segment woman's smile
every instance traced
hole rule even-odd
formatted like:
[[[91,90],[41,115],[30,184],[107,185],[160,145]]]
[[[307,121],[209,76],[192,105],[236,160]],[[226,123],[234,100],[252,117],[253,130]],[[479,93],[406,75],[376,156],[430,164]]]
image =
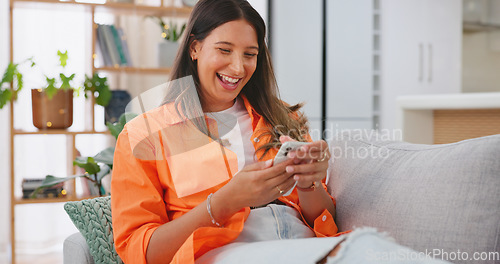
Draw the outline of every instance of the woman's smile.
[[[242,79],[243,78],[233,78],[223,74],[218,73],[216,74],[222,87],[228,90],[235,90]]]

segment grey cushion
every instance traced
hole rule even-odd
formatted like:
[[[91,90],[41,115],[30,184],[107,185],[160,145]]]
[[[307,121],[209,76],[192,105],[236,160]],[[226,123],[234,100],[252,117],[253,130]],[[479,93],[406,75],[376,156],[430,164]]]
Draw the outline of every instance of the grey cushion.
[[[423,252],[437,250],[450,254],[466,251],[470,258],[476,252],[500,252],[500,135],[491,136],[467,140],[458,143],[439,145],[421,145],[392,141],[383,141],[384,134],[372,135],[371,139],[352,132],[341,134],[329,142],[335,160],[330,167],[330,179],[329,186],[333,195],[337,201],[337,212],[336,221],[341,232],[355,227],[370,226],[386,231],[400,243]],[[493,261],[465,261],[448,259],[455,263],[500,263]]]

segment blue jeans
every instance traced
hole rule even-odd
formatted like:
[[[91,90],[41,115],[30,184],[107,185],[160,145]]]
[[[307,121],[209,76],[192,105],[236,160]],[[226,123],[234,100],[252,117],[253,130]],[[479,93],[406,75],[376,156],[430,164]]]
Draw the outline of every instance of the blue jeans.
[[[212,250],[196,260],[196,264],[220,263],[224,264],[245,263],[291,263],[304,264],[309,263],[313,264],[322,259],[330,253],[334,247],[344,240],[337,255],[326,260],[330,264],[365,263],[409,263],[413,264],[422,263],[448,263],[439,260],[416,258],[417,252],[397,244],[390,238],[372,228],[355,229],[352,233],[337,237],[319,238],[303,223],[298,212],[287,206],[270,204],[266,207],[252,210],[245,224],[243,231],[236,240],[229,244]]]

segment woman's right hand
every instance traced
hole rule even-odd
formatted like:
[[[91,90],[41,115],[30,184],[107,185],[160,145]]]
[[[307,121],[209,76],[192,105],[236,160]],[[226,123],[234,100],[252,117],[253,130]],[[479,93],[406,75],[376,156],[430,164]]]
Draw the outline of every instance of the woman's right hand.
[[[274,166],[272,166],[272,160],[259,162],[246,166],[239,172],[223,187],[213,195],[212,202],[212,208],[218,211],[222,211],[221,218],[232,211],[231,215],[246,207],[254,207],[266,204],[280,197],[294,185],[293,173],[288,173],[285,169],[287,165],[293,164],[293,158]]]

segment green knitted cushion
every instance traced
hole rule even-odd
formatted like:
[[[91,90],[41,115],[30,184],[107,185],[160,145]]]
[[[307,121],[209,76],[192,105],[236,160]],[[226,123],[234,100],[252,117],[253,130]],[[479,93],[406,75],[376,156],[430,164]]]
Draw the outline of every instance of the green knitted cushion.
[[[65,203],[64,208],[73,222],[85,239],[90,249],[90,252],[95,262],[108,264],[113,263],[123,263],[117,254],[114,246],[111,213],[110,195],[106,197],[99,197],[91,199],[79,201],[69,202]]]

